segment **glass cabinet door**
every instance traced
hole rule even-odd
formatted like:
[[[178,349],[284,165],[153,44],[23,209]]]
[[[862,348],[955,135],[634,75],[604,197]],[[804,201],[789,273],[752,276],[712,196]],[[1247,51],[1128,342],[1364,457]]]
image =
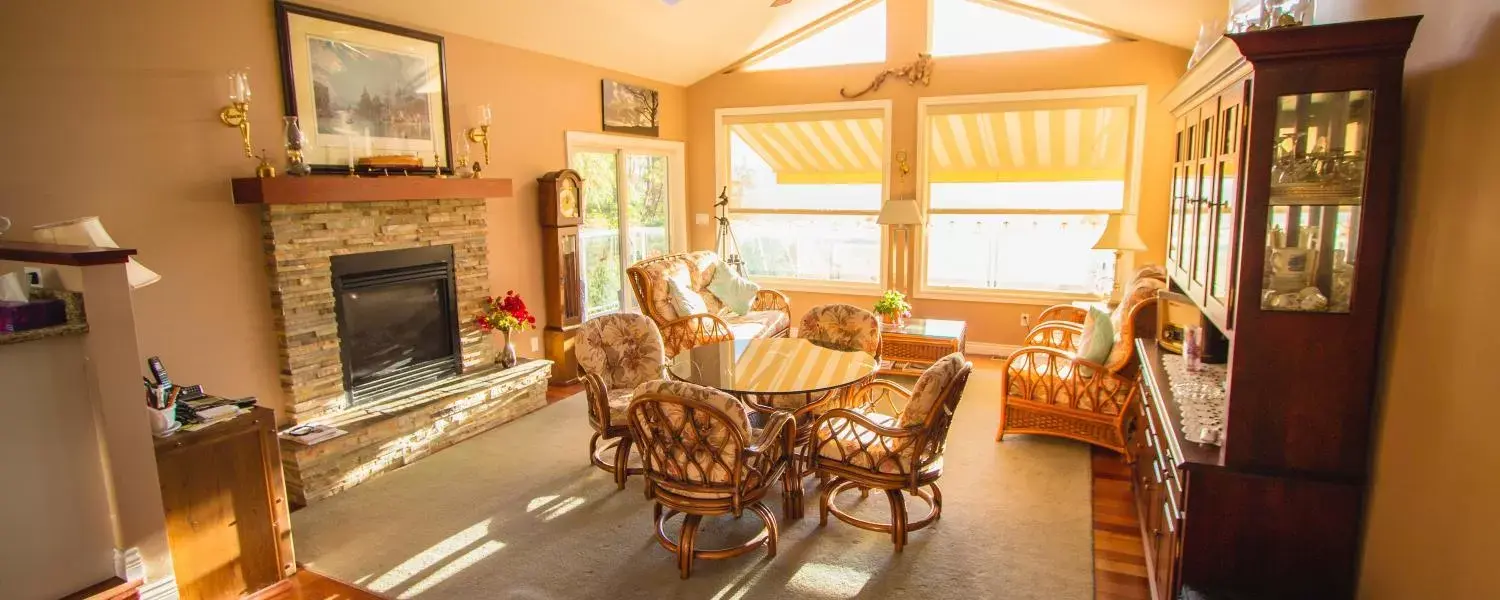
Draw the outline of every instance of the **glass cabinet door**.
[[[1345,313],[1349,312],[1365,191],[1365,167],[1371,135],[1373,91],[1350,91],[1287,95],[1278,97],[1276,123],[1278,139],[1270,175],[1270,205],[1261,304],[1264,310]]]
[[[1214,133],[1218,104],[1216,99],[1208,102],[1203,106],[1198,127],[1200,133],[1194,149],[1195,169],[1194,176],[1197,181],[1197,194],[1194,198],[1195,233],[1193,239],[1193,277],[1194,296],[1202,300],[1201,291],[1208,285],[1212,237],[1211,233],[1215,219],[1214,204],[1217,190],[1214,181],[1215,156]]]
[[[1214,239],[1210,262],[1209,298],[1221,307],[1227,308],[1231,295],[1236,212],[1239,204],[1239,179],[1238,174],[1242,125],[1243,85],[1233,87],[1220,101],[1215,176],[1218,186],[1218,196],[1214,204],[1213,224]]]
[[[1183,217],[1186,205],[1187,168],[1185,163],[1188,152],[1188,133],[1185,121],[1179,119],[1176,129],[1172,188],[1170,197],[1168,259],[1174,268],[1185,268],[1183,264],[1184,226]]]

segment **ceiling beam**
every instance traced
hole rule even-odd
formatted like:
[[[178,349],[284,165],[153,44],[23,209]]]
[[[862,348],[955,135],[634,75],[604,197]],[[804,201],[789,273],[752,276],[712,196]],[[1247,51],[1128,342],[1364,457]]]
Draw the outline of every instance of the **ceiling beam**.
[[[1087,33],[1108,38],[1114,41],[1138,41],[1137,37],[1126,32],[1104,26],[1078,18],[1051,11],[1014,0],[969,0],[977,3],[987,5],[1000,9],[1021,14]]]

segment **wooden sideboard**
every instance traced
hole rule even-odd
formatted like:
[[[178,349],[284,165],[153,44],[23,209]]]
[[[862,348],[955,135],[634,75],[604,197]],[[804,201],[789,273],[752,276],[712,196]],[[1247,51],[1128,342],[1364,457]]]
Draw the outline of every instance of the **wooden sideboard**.
[[[1384,291],[1401,153],[1403,64],[1420,16],[1237,33],[1220,40],[1165,98],[1177,121],[1166,265],[1173,289],[1193,299],[1211,339],[1227,345],[1227,407],[1221,446],[1196,444],[1185,439],[1176,402],[1152,334],[1139,338],[1141,402],[1135,407],[1129,451],[1154,597],[1174,600],[1186,588],[1214,597],[1351,598],[1354,594],[1368,472]],[[1137,331],[1154,332],[1153,322],[1137,322]]]
[[[155,449],[174,569],[181,596],[184,600],[236,598],[264,589],[295,573],[287,504],[273,410],[258,406],[247,413],[200,431],[181,433],[155,440]]]

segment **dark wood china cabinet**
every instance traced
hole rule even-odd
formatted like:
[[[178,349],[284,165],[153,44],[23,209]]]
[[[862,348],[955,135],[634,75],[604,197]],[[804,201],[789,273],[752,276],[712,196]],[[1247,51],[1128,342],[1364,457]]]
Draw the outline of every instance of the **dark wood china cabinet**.
[[[1186,588],[1214,597],[1347,598],[1354,594],[1368,472],[1385,280],[1398,189],[1403,64],[1420,16],[1259,31],[1226,36],[1183,78],[1166,99],[1176,119],[1167,263],[1173,289],[1192,298],[1211,337],[1228,346],[1222,428],[1217,445],[1192,442],[1166,366],[1167,356],[1151,336],[1140,338],[1142,402],[1136,405],[1130,457],[1155,597],[1175,598]],[[1155,332],[1154,322],[1137,324],[1136,331]]]

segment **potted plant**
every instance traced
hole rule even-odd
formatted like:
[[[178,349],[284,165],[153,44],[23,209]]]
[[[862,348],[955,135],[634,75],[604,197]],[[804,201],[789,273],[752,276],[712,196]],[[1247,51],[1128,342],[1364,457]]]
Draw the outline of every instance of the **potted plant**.
[[[497,358],[497,362],[503,368],[510,368],[517,363],[517,355],[511,341],[511,332],[534,328],[536,320],[529,312],[522,298],[513,291],[507,291],[505,298],[497,299],[492,296],[485,296],[480,314],[475,316],[474,322],[482,331],[489,333],[497,330],[503,333],[504,344]]]
[[[877,301],[874,306],[874,310],[881,318],[883,323],[902,325],[905,319],[911,316],[911,305],[907,302],[904,294],[896,290],[887,290]]]

